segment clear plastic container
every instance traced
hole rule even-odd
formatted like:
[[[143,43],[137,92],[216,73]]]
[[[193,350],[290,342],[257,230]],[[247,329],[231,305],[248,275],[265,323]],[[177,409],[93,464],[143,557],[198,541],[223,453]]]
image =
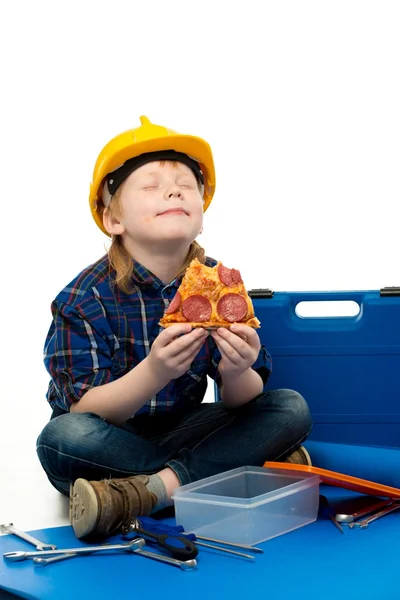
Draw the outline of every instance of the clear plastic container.
[[[175,507],[176,522],[184,527],[185,532],[193,532],[200,536],[210,537],[234,543],[254,545],[306,525],[315,521],[318,513],[320,477],[314,474],[290,472],[260,467],[244,466],[177,488],[173,496]]]

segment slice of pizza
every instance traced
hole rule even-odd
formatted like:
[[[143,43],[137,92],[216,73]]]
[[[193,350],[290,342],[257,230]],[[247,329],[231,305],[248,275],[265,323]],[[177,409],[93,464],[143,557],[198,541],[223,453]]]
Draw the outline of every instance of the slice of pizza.
[[[181,284],[159,324],[164,327],[179,323],[189,323],[194,327],[214,328],[221,327],[229,327],[234,323],[241,323],[256,328],[260,328],[260,322],[255,316],[252,302],[245,288],[239,271],[235,269],[229,269],[220,262],[214,267],[209,267],[194,259],[190,264],[185,273]]]

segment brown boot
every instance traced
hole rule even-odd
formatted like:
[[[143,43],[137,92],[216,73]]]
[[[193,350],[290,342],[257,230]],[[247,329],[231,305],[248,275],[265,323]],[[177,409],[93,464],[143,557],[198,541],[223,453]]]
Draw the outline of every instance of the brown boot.
[[[118,533],[124,524],[128,523],[133,518],[139,516],[147,516],[152,512],[157,500],[156,496],[147,489],[146,485],[150,479],[147,475],[138,475],[133,477],[95,481],[88,481],[81,478],[76,480],[70,491],[70,522],[78,539],[87,536],[95,538],[103,538]]]
[[[305,465],[312,466],[311,458],[308,452],[303,445],[301,446],[291,454],[285,458],[283,462],[295,464],[301,464]]]

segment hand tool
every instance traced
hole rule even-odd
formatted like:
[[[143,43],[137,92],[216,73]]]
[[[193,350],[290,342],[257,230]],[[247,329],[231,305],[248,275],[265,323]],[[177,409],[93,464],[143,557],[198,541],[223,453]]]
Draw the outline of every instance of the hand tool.
[[[73,558],[79,556],[75,553],[66,553],[61,555],[52,557],[35,557],[34,556],[33,561],[36,565],[45,566],[47,565],[65,560],[69,558]]]
[[[196,534],[196,539],[208,542],[211,542],[219,544],[230,547],[244,549],[251,551],[255,553],[263,553],[264,551],[263,549],[258,547],[230,542],[213,538],[206,537],[202,536],[197,536]],[[189,535],[188,533],[182,532],[185,535]],[[200,542],[196,542],[199,544],[200,546]]]
[[[331,502],[331,507],[335,514],[335,517],[338,522],[347,523],[355,521],[366,517],[370,514],[374,513],[393,503],[393,499],[389,498],[385,499],[369,495],[359,495],[346,498],[342,500]]]
[[[180,561],[176,559],[142,549],[146,541],[142,538],[136,538],[127,544],[115,544],[64,549],[50,551],[30,552],[8,552],[3,555],[4,559],[10,561],[14,562],[32,558],[36,565],[45,566],[53,562],[64,560],[70,558],[102,551],[119,550],[130,551],[141,556],[176,566],[184,570],[190,570],[198,565],[195,559],[184,561]]]
[[[150,529],[145,529],[141,520],[133,518],[128,527],[129,532],[135,533],[147,540],[154,543],[160,548],[167,551],[174,558],[184,561],[195,558],[198,554],[198,549],[192,540],[182,535],[178,532],[170,530],[166,531],[160,531],[154,528]]]
[[[147,558],[172,565],[178,567],[184,571],[193,569],[198,565],[195,559],[185,561],[181,561],[176,559],[144,550],[140,548],[134,551],[134,553]],[[47,558],[36,557],[32,559],[36,566],[45,566],[70,558],[80,556],[75,553],[69,553],[58,556]]]
[[[35,538],[29,534],[16,528],[12,523],[7,524],[0,524],[0,533],[12,534],[20,538],[34,546],[38,551],[55,550],[57,546],[50,544],[46,544]]]
[[[135,519],[135,521],[139,521],[146,529],[158,534],[165,534],[175,536],[179,534],[196,543],[196,545],[206,547],[227,553],[243,557],[252,560],[256,557],[222,547],[198,541],[197,536],[193,533],[185,533],[182,526],[170,526],[155,520],[150,517],[142,517],[139,519]],[[131,527],[131,525],[127,525],[122,531],[124,539],[129,539],[131,533],[134,533],[136,527]],[[249,545],[247,548],[258,552],[262,549],[255,549]],[[220,542],[227,546],[231,544],[227,542]]]
[[[388,506],[382,510],[373,514],[366,518],[360,521],[354,521],[347,526],[351,529],[354,528],[363,528],[361,529],[367,528],[370,523],[400,508],[400,504],[394,504],[389,506]]]
[[[7,552],[3,554],[4,560],[15,561],[21,561],[30,558],[41,557],[39,558],[58,556],[66,554],[89,554],[95,552],[117,550],[122,550],[134,552],[145,544],[145,540],[138,538],[127,544],[120,544],[93,546],[86,546],[75,548],[53,550],[49,550],[34,552],[27,552],[21,551]]]

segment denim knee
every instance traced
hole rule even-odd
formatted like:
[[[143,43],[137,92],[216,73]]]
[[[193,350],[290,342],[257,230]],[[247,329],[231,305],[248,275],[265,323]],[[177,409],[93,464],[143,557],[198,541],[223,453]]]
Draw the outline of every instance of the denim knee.
[[[50,446],[59,450],[63,449],[67,445],[69,450],[77,444],[80,448],[90,435],[90,444],[92,447],[96,440],[96,433],[99,433],[98,438],[99,443],[104,443],[103,433],[99,431],[101,424],[106,422],[103,418],[93,413],[67,413],[53,419],[48,422],[40,434],[37,441],[37,448],[44,446]]]
[[[280,401],[285,411],[288,415],[290,422],[300,430],[304,432],[305,437],[308,435],[312,427],[312,417],[307,403],[303,396],[297,391],[290,389],[281,389],[276,391],[280,393]]]
[[[312,426],[312,417],[307,403],[301,394],[294,390],[290,389],[278,389],[265,392],[253,400],[253,403],[249,403],[249,409],[251,404],[255,405],[252,409],[264,411],[268,413],[272,412],[280,416],[281,425],[295,433],[299,439],[306,438],[310,431]]]
[[[40,434],[36,443],[36,449],[38,457],[43,467],[47,473],[59,474],[61,465],[65,462],[62,457],[73,456],[85,456],[85,449],[90,447],[91,453],[96,453],[96,446],[99,450],[104,448],[104,439],[105,431],[110,425],[101,417],[92,413],[68,413],[59,416],[49,421]]]

